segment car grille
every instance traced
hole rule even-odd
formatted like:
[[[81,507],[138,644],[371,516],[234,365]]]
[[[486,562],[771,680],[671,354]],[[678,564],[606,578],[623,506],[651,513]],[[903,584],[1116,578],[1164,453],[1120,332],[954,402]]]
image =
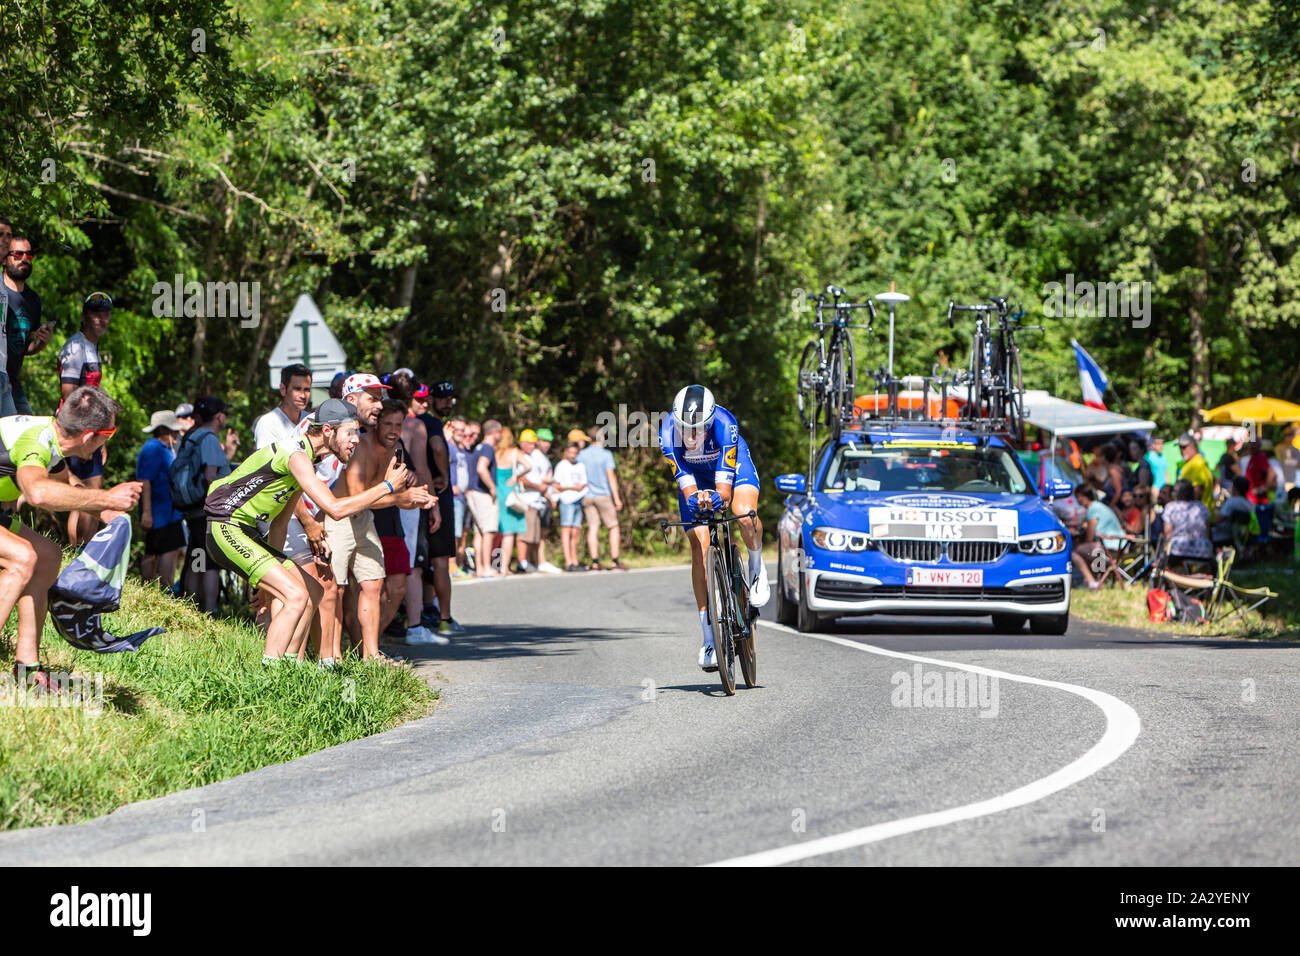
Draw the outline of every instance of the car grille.
[[[1022,604],[1047,604],[1059,602],[1065,598],[1064,584],[1060,581],[1014,587],[995,587],[969,588],[929,586],[875,585],[864,582],[827,578],[819,578],[814,591],[816,597],[833,600],[897,599],[902,598],[928,599],[933,598],[974,603],[985,601],[1012,601]]]
[[[938,562],[941,552],[941,543],[935,541],[881,539],[879,543],[880,550],[894,560],[908,562]]]
[[[944,543],[935,541],[904,539],[881,539],[878,544],[881,551],[894,560],[911,563],[936,563],[945,552],[949,562],[958,564],[993,563],[1007,553],[1007,544],[991,541],[955,541]]]
[[[992,541],[958,541],[949,543],[947,547],[947,556],[949,561],[953,563],[990,563],[999,560],[1007,551],[1007,544]]]

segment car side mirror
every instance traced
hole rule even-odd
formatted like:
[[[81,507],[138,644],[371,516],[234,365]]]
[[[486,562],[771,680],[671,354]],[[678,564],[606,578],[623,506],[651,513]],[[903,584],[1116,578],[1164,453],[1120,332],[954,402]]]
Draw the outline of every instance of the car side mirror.
[[[776,487],[780,490],[785,492],[798,494],[806,492],[806,476],[802,474],[784,474],[776,477],[775,481]]]

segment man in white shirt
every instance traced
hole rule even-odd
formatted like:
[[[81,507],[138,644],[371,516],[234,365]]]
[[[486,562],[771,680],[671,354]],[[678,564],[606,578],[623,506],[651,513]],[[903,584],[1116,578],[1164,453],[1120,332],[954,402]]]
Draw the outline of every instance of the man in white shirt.
[[[304,413],[311,403],[312,373],[304,364],[293,364],[282,368],[279,389],[281,400],[279,405],[258,418],[254,426],[255,449],[260,449],[277,441],[288,439],[292,440],[298,438],[298,426]]]

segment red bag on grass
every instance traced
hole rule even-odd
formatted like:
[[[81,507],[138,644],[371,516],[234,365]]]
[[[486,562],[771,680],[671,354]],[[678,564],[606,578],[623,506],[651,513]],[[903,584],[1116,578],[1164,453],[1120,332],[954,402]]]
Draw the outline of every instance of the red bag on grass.
[[[1147,600],[1150,620],[1157,623],[1170,621],[1172,617],[1170,594],[1162,589],[1150,589],[1147,594]]]

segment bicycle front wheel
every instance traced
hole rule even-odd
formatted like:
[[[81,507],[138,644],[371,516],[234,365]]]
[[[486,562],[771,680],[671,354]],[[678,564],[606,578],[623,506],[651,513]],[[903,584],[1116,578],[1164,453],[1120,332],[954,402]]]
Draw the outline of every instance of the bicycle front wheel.
[[[752,611],[749,603],[748,590],[744,585],[745,575],[738,573],[736,582],[738,589],[738,630],[740,635],[735,642],[735,650],[747,688],[752,690],[756,685],[756,657],[754,620],[758,617]],[[742,552],[738,546],[732,545],[733,568],[738,569],[747,569],[747,562],[742,562]]]
[[[731,583],[728,577],[722,552],[716,547],[710,546],[706,563],[707,571],[708,611],[713,637],[719,678],[726,695],[731,696],[735,694],[734,660],[734,649],[732,637],[734,611],[731,599]]]

